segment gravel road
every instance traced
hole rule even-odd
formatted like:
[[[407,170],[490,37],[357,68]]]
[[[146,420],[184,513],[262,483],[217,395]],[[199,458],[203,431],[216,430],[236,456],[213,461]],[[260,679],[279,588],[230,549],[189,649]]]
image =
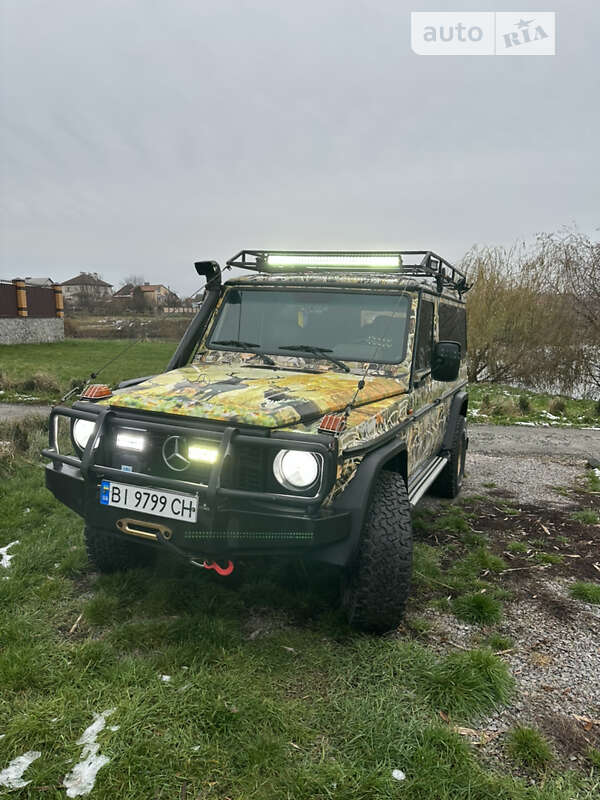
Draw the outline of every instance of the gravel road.
[[[586,429],[554,428],[519,426],[500,426],[473,424],[469,426],[469,449],[463,494],[480,493],[491,484],[511,493],[519,503],[543,503],[562,506],[567,502],[563,494],[554,490],[572,486],[575,479],[585,471],[586,463],[590,458],[600,459],[600,431]]]

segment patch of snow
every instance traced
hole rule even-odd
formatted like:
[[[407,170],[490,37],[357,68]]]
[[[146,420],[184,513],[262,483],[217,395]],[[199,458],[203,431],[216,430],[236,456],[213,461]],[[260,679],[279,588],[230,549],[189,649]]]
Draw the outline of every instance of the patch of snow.
[[[596,477],[600,479],[600,469],[595,467],[593,471],[596,476]]]
[[[0,547],[0,567],[7,568],[10,566],[10,562],[14,555],[15,554],[8,554],[8,550],[15,545],[19,544],[19,540],[16,540],[3,547]]]
[[[109,762],[108,757],[99,754],[100,745],[96,741],[97,736],[106,727],[106,718],[116,710],[112,708],[94,716],[94,721],[84,732],[77,743],[84,745],[80,758],[80,762],[76,764],[72,771],[63,779],[63,785],[67,790],[67,797],[75,797],[88,794],[94,786],[97,773],[105,765]]]
[[[41,752],[37,751],[28,751],[28,752],[12,760],[6,768],[0,772],[0,785],[4,786],[10,789],[23,788],[31,782],[29,781],[24,781],[22,777],[24,773],[33,761],[41,756]]]
[[[482,417],[486,418],[489,416],[486,414],[481,412],[479,408],[473,408],[468,410],[468,415],[472,417]]]
[[[161,675],[161,680],[164,682],[170,682],[171,680],[171,676],[169,675]]]
[[[530,422],[518,421],[513,424],[520,426],[537,426],[537,423],[533,422]]]
[[[540,415],[545,417],[549,419],[556,420],[560,419],[560,417],[552,414],[549,412],[544,410],[540,412]]]
[[[582,427],[583,430],[587,430],[600,431],[600,427],[596,426],[591,426],[589,427]]]
[[[398,769],[394,769],[392,772],[392,776],[395,780],[400,781],[401,781],[405,780],[406,776],[404,772],[403,771]]]

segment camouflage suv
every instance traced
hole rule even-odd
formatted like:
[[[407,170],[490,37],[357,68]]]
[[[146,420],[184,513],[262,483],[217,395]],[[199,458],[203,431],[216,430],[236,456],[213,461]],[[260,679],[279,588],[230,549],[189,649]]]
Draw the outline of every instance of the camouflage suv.
[[[195,566],[228,575],[239,561],[268,556],[313,560],[338,566],[343,576],[341,600],[351,623],[366,630],[390,630],[399,622],[410,587],[412,543],[411,509],[428,489],[452,498],[461,490],[467,444],[465,276],[433,252],[355,253],[245,251],[226,262],[242,275],[223,283],[217,262],[198,262],[195,269],[207,280],[204,302],[162,374],[122,382],[118,387],[88,386],[79,402],[52,410],[46,481],[54,495],[84,518],[88,555],[99,570],[108,572],[138,565],[167,551]],[[73,454],[58,452],[58,422],[69,417]]]

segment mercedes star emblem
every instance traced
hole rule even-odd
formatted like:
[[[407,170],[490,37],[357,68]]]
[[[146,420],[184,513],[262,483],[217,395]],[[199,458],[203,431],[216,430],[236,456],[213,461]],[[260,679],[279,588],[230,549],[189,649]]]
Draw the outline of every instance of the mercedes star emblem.
[[[184,471],[190,466],[190,462],[182,453],[182,442],[180,436],[174,435],[167,438],[163,443],[162,452],[163,459],[166,465],[171,469],[177,471]]]

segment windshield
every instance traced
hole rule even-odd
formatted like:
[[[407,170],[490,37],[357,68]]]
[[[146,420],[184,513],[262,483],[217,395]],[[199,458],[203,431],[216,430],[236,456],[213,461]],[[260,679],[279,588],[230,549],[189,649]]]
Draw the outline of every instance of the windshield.
[[[371,291],[326,291],[251,289],[232,288],[226,292],[218,318],[206,343],[212,349],[249,350],[253,352],[280,355],[301,355],[307,358],[323,358],[317,353],[308,352],[321,348],[334,358],[343,361],[371,361],[381,363],[401,363],[405,357],[407,321],[410,307],[409,297],[404,294],[378,294]]]

